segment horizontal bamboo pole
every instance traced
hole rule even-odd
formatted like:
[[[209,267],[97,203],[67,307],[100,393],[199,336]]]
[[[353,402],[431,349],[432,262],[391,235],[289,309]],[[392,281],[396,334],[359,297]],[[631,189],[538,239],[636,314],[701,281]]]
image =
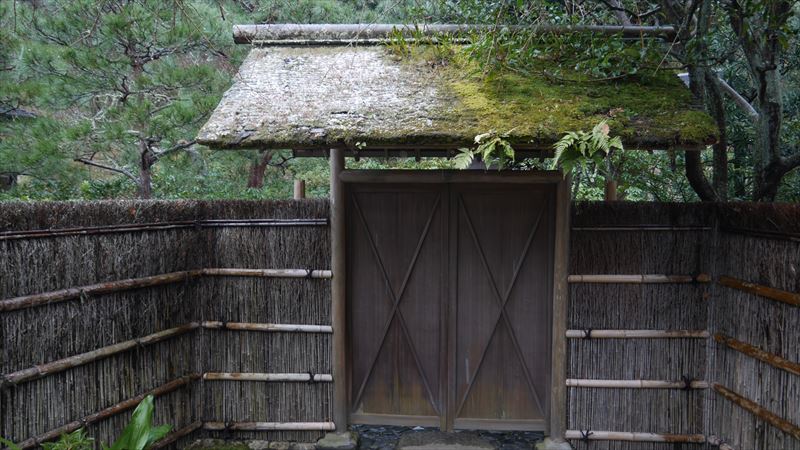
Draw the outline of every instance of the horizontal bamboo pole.
[[[690,275],[671,275],[649,274],[591,274],[587,275],[568,275],[568,283],[596,283],[600,284],[609,283],[632,284],[647,284],[670,283],[680,284],[681,283],[706,283],[711,280],[710,276],[706,274]]]
[[[233,276],[256,277],[293,278],[332,278],[332,272],[328,270],[294,269],[250,269],[228,268],[209,268],[200,270],[204,276]]]
[[[188,435],[201,428],[203,424],[201,421],[196,421],[186,426],[172,432],[152,445],[150,448],[152,450],[156,450],[167,446]]]
[[[203,373],[203,380],[247,381],[278,382],[307,382],[311,381],[311,374],[307,373],[238,373],[216,372]],[[331,374],[313,374],[314,382],[333,382]]]
[[[800,427],[784,419],[759,405],[753,401],[733,391],[722,385],[716,383],[712,385],[714,390],[725,398],[747,411],[751,414],[797,439],[800,439]]]
[[[714,435],[712,435],[708,437],[708,442],[710,445],[719,447],[720,450],[735,450],[732,446],[726,443],[718,437]]]
[[[247,219],[184,221],[156,222],[150,223],[76,227],[57,229],[14,231],[0,232],[0,241],[10,240],[57,237],[117,233],[140,231],[159,231],[177,229],[217,227],[277,227],[300,226],[324,226],[328,225],[328,219]]]
[[[718,281],[720,285],[757,295],[794,306],[800,306],[800,294],[754,283],[727,276],[721,276]]]
[[[0,312],[4,312],[44,305],[51,303],[79,298],[85,295],[96,295],[114,292],[160,285],[184,281],[197,277],[200,273],[196,271],[181,271],[145,277],[112,281],[54,291],[0,300]]]
[[[272,332],[288,332],[311,333],[332,333],[332,326],[326,325],[312,325],[290,324],[254,323],[232,322],[210,321],[203,321],[202,327],[208,329],[220,329],[249,331]]]
[[[687,389],[685,381],[653,380],[619,380],[597,379],[567,379],[565,384],[569,387],[604,388],[646,389]],[[708,389],[709,385],[706,381],[693,380],[689,382],[689,389]]]
[[[709,332],[702,330],[619,330],[597,329],[586,330],[576,329],[572,329],[566,331],[566,337],[572,339],[609,339],[632,338],[650,338],[654,339],[665,338],[707,338],[710,336]]]
[[[618,232],[641,231],[709,231],[713,228],[706,226],[674,226],[652,225],[636,225],[632,226],[610,226],[572,227],[572,231],[599,232]]]
[[[205,422],[203,426],[204,430],[217,431],[224,431],[228,430],[235,431],[332,431],[336,428],[333,422],[226,422]]]
[[[146,396],[151,395],[157,397],[174,391],[200,378],[200,374],[192,374],[171,381],[152,390],[123,401],[100,411],[69,423],[60,427],[24,441],[18,444],[22,449],[33,448],[44,442],[53,440],[59,438],[62,434],[69,433],[81,428],[103,420],[136,407]]]
[[[795,375],[800,376],[800,364],[783,358],[777,355],[764,351],[759,348],[747,343],[725,335],[717,333],[713,336],[716,341],[744,354],[759,360],[780,369],[785,370]]]
[[[587,439],[594,440],[628,441],[633,442],[661,442],[684,443],[706,443],[705,435],[700,434],[671,434],[649,433],[606,431],[597,431],[591,430],[587,431],[577,430],[567,430],[565,434],[566,439],[577,440]]]
[[[328,270],[300,269],[250,269],[228,268],[207,268],[185,271],[174,272],[145,277],[112,281],[42,293],[22,296],[0,300],[0,312],[11,311],[79,298],[88,295],[98,295],[121,291],[148,287],[184,281],[196,278],[200,276],[240,276],[286,278],[322,278],[327,279],[332,277],[332,272]]]
[[[187,333],[199,327],[199,323],[193,322],[181,326],[161,331],[142,337],[114,344],[84,353],[39,365],[8,374],[3,377],[3,386],[14,385],[22,382],[36,379],[82,365],[132,349],[136,347],[149,345]]]

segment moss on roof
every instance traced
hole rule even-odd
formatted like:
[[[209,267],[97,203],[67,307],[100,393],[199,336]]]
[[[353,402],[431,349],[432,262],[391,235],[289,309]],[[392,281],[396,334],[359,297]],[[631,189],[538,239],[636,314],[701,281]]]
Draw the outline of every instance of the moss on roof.
[[[674,73],[667,71],[608,81],[564,81],[548,75],[546,69],[535,75],[507,73],[482,76],[467,62],[457,58],[447,64],[431,64],[424,54],[400,59],[382,47],[283,47],[254,49],[243,64],[239,76],[199,135],[199,142],[215,147],[327,148],[340,146],[351,147],[425,149],[471,145],[475,135],[490,131],[509,132],[509,140],[518,148],[547,149],[567,131],[590,129],[601,120],[606,119],[628,148],[700,147],[715,140],[716,128],[710,116],[693,108],[690,93]]]

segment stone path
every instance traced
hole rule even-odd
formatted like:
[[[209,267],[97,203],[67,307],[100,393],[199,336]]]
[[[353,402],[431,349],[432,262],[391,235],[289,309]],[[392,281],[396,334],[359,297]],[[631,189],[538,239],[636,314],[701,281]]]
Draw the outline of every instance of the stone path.
[[[410,446],[402,447],[397,444],[418,444],[423,445],[425,441],[418,439],[426,436],[434,440],[434,445],[441,438],[432,433],[447,435],[434,428],[427,429],[420,427],[411,428],[407,427],[354,425],[352,429],[360,434],[359,449],[368,450],[390,450],[399,449],[412,450],[417,447]],[[487,447],[480,447],[481,449],[516,450],[531,450],[535,443],[543,439],[543,434],[539,432],[514,432],[465,431],[456,432],[450,435],[463,435],[472,439],[479,439],[479,441],[454,438],[453,444],[472,442],[475,446],[481,442],[488,443]],[[464,450],[468,448],[480,448],[478,447],[446,447],[447,441],[442,441],[440,446],[426,448],[457,449]],[[411,435],[422,435],[412,437]]]

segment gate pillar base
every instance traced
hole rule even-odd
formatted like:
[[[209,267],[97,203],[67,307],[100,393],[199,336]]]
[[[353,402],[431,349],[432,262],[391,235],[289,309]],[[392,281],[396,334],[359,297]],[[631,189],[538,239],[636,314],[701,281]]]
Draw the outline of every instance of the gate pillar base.
[[[541,442],[536,444],[536,450],[573,450],[569,443],[562,439],[556,438],[547,437]]]
[[[315,444],[315,448],[318,450],[355,450],[358,446],[358,434],[354,432],[333,432],[328,433]]]

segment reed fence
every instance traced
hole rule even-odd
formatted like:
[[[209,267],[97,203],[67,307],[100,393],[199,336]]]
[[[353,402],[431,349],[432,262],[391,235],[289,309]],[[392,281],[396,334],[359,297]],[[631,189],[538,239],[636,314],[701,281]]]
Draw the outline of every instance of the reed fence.
[[[330,246],[327,202],[161,202],[121,201],[85,203],[0,204],[0,335],[4,358],[0,362],[0,434],[30,447],[82,426],[101,442],[110,442],[122,429],[134,407],[148,391],[157,394],[156,421],[172,423],[175,431],[156,447],[180,447],[201,437],[312,442],[332,428],[333,377],[331,361]],[[800,210],[799,206],[731,204],[575,204],[572,220],[567,346],[567,437],[576,449],[607,450],[699,449],[703,448],[800,450],[800,305]]]

